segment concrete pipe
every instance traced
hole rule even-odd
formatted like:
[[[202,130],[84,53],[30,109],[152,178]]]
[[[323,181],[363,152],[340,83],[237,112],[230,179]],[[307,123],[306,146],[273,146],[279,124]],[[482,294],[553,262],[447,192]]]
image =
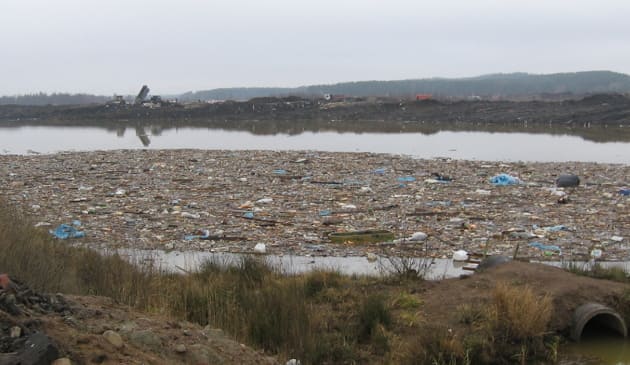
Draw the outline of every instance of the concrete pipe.
[[[582,336],[583,331],[586,325],[590,323],[595,324],[608,329],[617,333],[621,336],[627,337],[627,329],[624,319],[615,311],[608,307],[598,303],[586,303],[576,309],[573,315],[570,338],[578,343]]]

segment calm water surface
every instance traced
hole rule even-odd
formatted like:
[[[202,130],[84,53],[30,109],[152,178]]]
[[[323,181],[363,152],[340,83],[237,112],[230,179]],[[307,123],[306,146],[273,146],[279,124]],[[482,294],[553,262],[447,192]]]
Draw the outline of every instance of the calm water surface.
[[[314,150],[340,152],[367,152],[401,154],[424,158],[443,157],[496,161],[580,161],[630,164],[630,142],[592,142],[576,136],[520,133],[464,132],[442,131],[434,134],[412,133],[365,133],[305,132],[298,134],[259,135],[244,131],[230,131],[219,129],[197,128],[182,128],[153,131],[149,128],[127,128],[109,130],[96,127],[27,127],[0,128],[0,154],[25,154],[31,151],[46,153],[71,150],[76,151],[148,148],[155,149],[174,149],[178,148],[244,150],[260,149],[265,150]]]

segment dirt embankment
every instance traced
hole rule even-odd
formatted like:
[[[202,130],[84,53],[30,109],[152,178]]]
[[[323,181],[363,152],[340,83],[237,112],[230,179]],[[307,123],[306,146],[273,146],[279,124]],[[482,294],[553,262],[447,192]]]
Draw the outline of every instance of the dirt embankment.
[[[0,365],[19,364],[132,364],[279,364],[280,362],[231,339],[222,330],[204,327],[189,322],[173,320],[163,316],[138,312],[128,307],[116,304],[110,299],[103,297],[87,296],[83,297],[45,294],[36,292],[14,279],[10,279],[12,283],[0,287]]]
[[[627,125],[630,120],[630,99],[620,95],[595,95],[584,99],[555,102],[530,101],[526,102],[498,101],[465,101],[447,102],[433,100],[415,101],[401,101],[395,100],[324,102],[319,100],[270,98],[256,99],[246,102],[232,102],[164,105],[156,108],[127,105],[51,106],[22,106],[12,105],[0,106],[0,121],[12,122],[21,121],[77,121],[94,120],[115,122],[119,121],[166,120],[215,122],[241,120],[263,120],[276,121],[283,120],[360,121],[404,121],[412,123],[455,123],[484,124],[523,123],[557,125]]]

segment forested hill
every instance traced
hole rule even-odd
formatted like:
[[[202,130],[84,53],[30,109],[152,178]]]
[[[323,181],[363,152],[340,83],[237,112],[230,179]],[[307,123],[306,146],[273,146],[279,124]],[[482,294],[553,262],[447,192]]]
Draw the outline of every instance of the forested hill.
[[[53,93],[49,94],[40,92],[39,93],[9,96],[0,96],[0,105],[71,105],[94,104],[101,104],[113,99],[110,97],[86,94]]]
[[[540,75],[523,73],[497,74],[466,78],[449,79],[445,78],[416,79],[392,81],[369,81],[349,82],[326,85],[315,85],[292,88],[226,88],[184,93],[180,95],[168,95],[183,101],[210,100],[247,100],[258,97],[280,97],[289,96],[318,97],[329,94],[361,97],[372,96],[384,96],[412,98],[417,94],[430,94],[437,98],[443,97],[466,98],[473,96],[483,97],[516,98],[542,95],[549,97],[557,96],[561,98],[572,94],[579,97],[587,94],[606,93],[630,93],[630,75],[606,71],[589,71],[585,72]],[[60,105],[101,104],[111,100],[112,96],[105,96],[85,94],[53,93],[55,94],[36,93],[32,94],[11,96],[0,96],[0,104],[35,105]],[[152,85],[157,84],[159,80],[149,80]]]
[[[459,78],[453,79],[439,78],[387,81],[370,81],[350,82],[327,85],[316,85],[293,88],[227,88],[185,93],[180,96],[180,100],[246,100],[256,97],[297,95],[302,96],[320,96],[327,93],[362,97],[371,96],[411,97],[417,94],[431,94],[437,97],[468,97],[472,96],[491,97],[518,97],[548,94],[573,94],[580,95],[598,93],[630,93],[630,75],[606,71],[586,71],[588,72],[562,73],[541,75],[522,73],[496,74],[467,78]]]

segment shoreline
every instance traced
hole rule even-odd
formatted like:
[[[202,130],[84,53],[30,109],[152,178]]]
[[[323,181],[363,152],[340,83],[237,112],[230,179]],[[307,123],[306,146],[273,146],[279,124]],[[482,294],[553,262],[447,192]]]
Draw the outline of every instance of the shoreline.
[[[97,248],[121,248],[244,253],[253,252],[256,243],[264,243],[266,253],[320,256],[365,256],[371,253],[377,255],[449,258],[456,249],[479,253],[512,255],[518,244],[518,257],[548,260],[559,260],[558,252],[528,246],[533,242],[559,247],[564,259],[585,260],[601,249],[601,260],[617,261],[630,259],[629,198],[618,193],[621,188],[628,188],[629,165],[580,162],[494,162],[442,159],[418,159],[408,156],[365,153],[298,151],[233,151],[180,149],[176,150],[130,150],[69,152],[41,155],[0,155],[0,181],[5,199],[29,215],[43,229],[54,229],[58,224],[79,221],[87,237],[70,239],[68,243]],[[329,232],[384,231],[394,237],[381,242],[332,242]],[[557,175],[574,173],[581,178],[581,186],[563,191],[553,185]],[[496,187],[489,183],[491,176],[506,172],[524,182],[514,186]],[[415,241],[405,240],[417,232],[426,233],[426,239]],[[561,193],[568,193],[568,203],[559,205],[558,200]],[[452,178],[451,182],[437,182],[434,174]],[[361,241],[365,237],[353,237],[352,241]]]

